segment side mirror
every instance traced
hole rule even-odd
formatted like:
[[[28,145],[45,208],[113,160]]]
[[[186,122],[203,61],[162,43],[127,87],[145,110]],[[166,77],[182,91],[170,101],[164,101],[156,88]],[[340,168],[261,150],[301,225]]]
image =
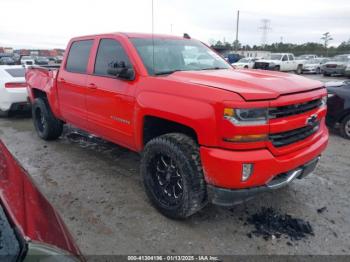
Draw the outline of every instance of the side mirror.
[[[130,80],[134,80],[135,76],[135,72],[133,68],[131,66],[127,66],[124,61],[119,61],[121,62],[113,62],[108,65],[107,73],[112,76],[123,79]]]

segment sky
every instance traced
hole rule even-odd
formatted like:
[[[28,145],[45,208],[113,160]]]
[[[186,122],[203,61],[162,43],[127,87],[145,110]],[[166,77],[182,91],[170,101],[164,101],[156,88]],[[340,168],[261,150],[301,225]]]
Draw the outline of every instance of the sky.
[[[239,41],[243,44],[258,45],[262,43],[261,19],[270,19],[270,28],[267,35],[267,43],[279,42],[281,41],[290,43],[321,42],[320,38],[323,33],[330,32],[333,38],[331,45],[337,45],[350,39],[350,0],[344,0],[287,0],[153,0],[154,6],[154,33],[181,35],[185,32],[192,37],[207,43],[217,40],[231,42],[235,39],[235,30],[236,12],[240,9]],[[152,0],[1,0],[0,31],[0,46],[11,46],[15,48],[65,48],[68,41],[71,37],[83,35],[113,32],[152,32]]]

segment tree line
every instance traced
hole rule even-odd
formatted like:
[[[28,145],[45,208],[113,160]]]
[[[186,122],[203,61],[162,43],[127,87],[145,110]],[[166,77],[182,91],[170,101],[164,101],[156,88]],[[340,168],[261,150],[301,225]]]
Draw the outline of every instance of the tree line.
[[[347,42],[346,40],[336,47],[314,42],[308,42],[303,44],[283,43],[282,42],[269,44],[263,46],[253,45],[254,46],[247,45],[243,45],[236,41],[232,43],[217,41],[215,44],[211,45],[213,49],[220,50],[232,50],[233,52],[236,50],[244,50],[249,51],[254,50],[258,50],[274,52],[288,52],[292,53],[297,56],[304,54],[315,54],[319,56],[334,56],[340,54],[350,54],[350,38]]]

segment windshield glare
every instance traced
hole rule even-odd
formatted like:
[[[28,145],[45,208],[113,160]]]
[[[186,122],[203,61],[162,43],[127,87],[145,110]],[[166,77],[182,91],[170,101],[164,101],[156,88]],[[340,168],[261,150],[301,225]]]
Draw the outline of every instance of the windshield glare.
[[[277,54],[271,54],[271,60],[281,60],[282,56],[283,55]]]
[[[244,59],[241,59],[237,62],[244,63],[249,63],[250,61],[250,59],[246,58],[242,58]]]
[[[230,68],[226,61],[209,48],[200,42],[195,40],[183,39],[156,39],[132,38],[131,40],[138,52],[142,60],[150,75],[157,75],[169,73],[176,71],[193,71],[198,70],[221,69],[226,69]]]

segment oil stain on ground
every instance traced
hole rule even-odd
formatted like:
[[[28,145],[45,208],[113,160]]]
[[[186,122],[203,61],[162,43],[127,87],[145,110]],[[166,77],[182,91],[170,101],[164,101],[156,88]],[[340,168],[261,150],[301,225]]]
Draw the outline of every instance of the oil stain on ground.
[[[300,240],[305,238],[309,236],[314,236],[313,229],[309,222],[303,220],[299,218],[295,218],[288,214],[282,214],[278,212],[271,208],[266,208],[264,207],[258,212],[252,215],[247,218],[247,223],[254,226],[254,230],[247,234],[248,237],[256,236],[264,238],[266,240],[284,237],[288,238],[293,241]]]

